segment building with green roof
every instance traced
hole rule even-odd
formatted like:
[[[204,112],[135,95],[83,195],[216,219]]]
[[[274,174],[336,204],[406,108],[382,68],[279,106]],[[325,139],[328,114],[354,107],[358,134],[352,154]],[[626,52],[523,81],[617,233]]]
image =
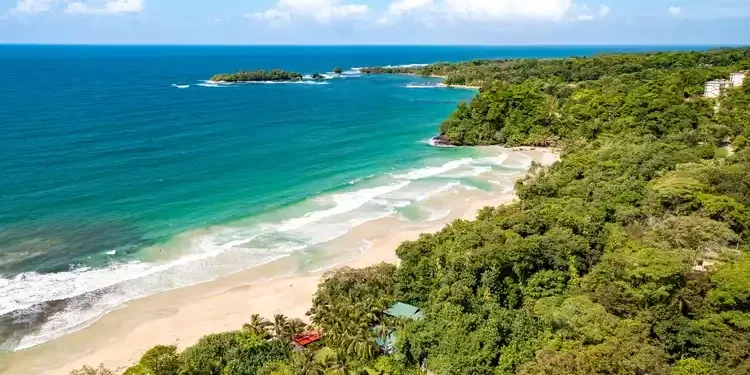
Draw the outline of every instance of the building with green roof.
[[[410,319],[419,320],[423,319],[423,315],[420,308],[401,302],[397,302],[384,311],[388,315],[399,318],[405,318]]]
[[[384,311],[385,314],[396,318],[400,318],[416,320],[422,320],[424,317],[420,308],[401,302],[397,302]],[[396,330],[391,329],[387,337],[383,338],[379,337],[376,340],[377,344],[383,349],[385,353],[392,354],[394,350],[393,346],[396,341]],[[372,328],[373,330],[377,330],[378,326]]]

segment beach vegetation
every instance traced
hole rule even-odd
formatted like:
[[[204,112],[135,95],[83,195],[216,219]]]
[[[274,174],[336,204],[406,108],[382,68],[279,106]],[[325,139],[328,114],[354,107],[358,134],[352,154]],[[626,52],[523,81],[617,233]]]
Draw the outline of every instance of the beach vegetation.
[[[273,324],[259,314],[252,314],[249,322],[242,326],[243,331],[252,333],[259,336],[266,338],[270,338],[270,334],[269,329]]]
[[[98,367],[93,367],[85,365],[79,369],[74,370],[70,372],[70,375],[115,375],[115,372],[109,369],[105,368],[103,364]]]
[[[285,361],[273,361],[265,364],[258,370],[257,375],[295,375],[295,369],[290,365],[292,364]]]
[[[138,366],[145,370],[149,375],[178,375],[180,363],[178,351],[176,346],[172,345],[167,346],[159,345],[148,350],[140,359]]]

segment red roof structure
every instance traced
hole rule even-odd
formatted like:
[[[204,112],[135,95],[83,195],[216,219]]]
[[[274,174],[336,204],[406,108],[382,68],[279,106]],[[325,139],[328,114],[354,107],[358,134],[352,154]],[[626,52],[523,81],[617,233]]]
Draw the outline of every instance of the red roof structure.
[[[323,337],[319,332],[315,331],[309,331],[298,335],[293,338],[293,341],[297,344],[302,346],[306,346],[319,340]]]

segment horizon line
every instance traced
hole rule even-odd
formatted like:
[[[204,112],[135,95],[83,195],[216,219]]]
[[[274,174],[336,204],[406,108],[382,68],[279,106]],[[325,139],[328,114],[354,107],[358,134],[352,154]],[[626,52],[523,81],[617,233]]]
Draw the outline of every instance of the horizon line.
[[[121,46],[148,47],[266,47],[574,47],[687,47],[743,47],[750,46],[750,44],[718,43],[697,43],[651,44],[617,43],[612,44],[584,43],[556,44],[558,43],[517,43],[457,44],[407,44],[375,43],[353,44],[295,44],[291,43],[267,44],[221,44],[199,43],[11,43],[0,42],[0,46],[110,46],[117,47]]]

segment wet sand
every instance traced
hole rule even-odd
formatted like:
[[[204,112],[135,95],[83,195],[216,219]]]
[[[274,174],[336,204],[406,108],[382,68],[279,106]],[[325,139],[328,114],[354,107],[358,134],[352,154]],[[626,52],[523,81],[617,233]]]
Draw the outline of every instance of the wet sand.
[[[441,219],[406,225],[393,216],[363,224],[330,244],[330,254],[323,254],[321,267],[309,271],[302,256],[292,256],[208,282],[161,293],[129,302],[117,310],[106,315],[89,327],[35,347],[10,354],[0,360],[0,373],[6,375],[65,374],[85,364],[96,365],[103,363],[106,367],[121,371],[136,362],[143,352],[157,344],[176,344],[180,349],[190,345],[206,334],[237,329],[255,312],[269,318],[280,312],[290,317],[306,319],[305,313],[310,308],[313,295],[326,270],[342,266],[365,267],[383,262],[397,263],[396,249],[402,242],[417,239],[421,233],[434,233],[456,219],[473,219],[482,207],[506,204],[516,199],[513,192],[496,193],[468,190],[445,191],[433,199],[450,206],[451,212]],[[512,150],[521,151],[535,161],[547,166],[557,160],[558,156],[552,150],[524,148]],[[335,250],[338,246],[350,248],[364,242],[369,244],[364,252],[356,256],[338,259]],[[503,150],[497,147],[485,147],[487,153],[497,153]]]

